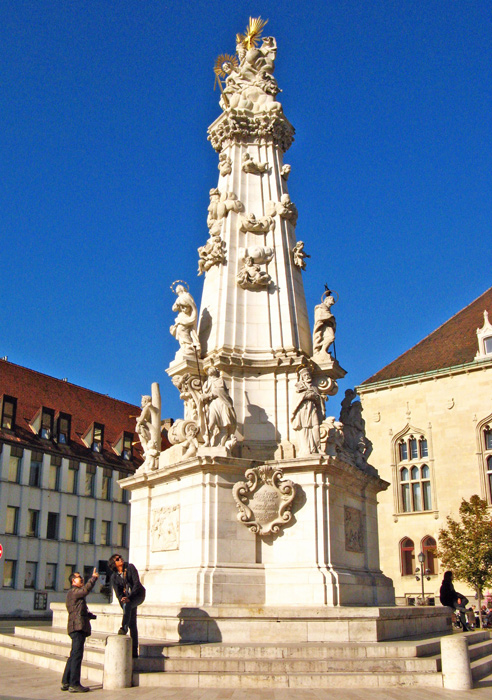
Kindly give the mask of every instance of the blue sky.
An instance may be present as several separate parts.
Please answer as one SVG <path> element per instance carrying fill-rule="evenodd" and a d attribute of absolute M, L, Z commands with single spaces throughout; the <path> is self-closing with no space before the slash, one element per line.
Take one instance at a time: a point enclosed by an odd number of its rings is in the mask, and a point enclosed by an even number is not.
<path fill-rule="evenodd" d="M 202 278 L 196 278 L 197 249 L 207 238 L 206 215 L 208 192 L 217 182 L 217 156 L 205 138 L 207 127 L 220 113 L 212 68 L 217 54 L 234 52 L 236 32 L 244 30 L 250 15 L 270 18 L 266 33 L 277 38 L 276 74 L 286 115 L 296 128 L 296 139 L 286 159 L 293 167 L 288 188 L 299 210 L 297 234 L 312 257 L 303 278 L 309 310 L 319 301 L 325 281 L 338 292 L 336 355 L 348 374 L 338 397 L 331 399 L 327 412 L 336 414 L 344 388 L 359 383 L 409 348 L 490 286 L 491 172 L 491 5 L 486 1 L 334 0 L 327 2 L 166 2 L 154 0 L 17 0 L 0 4 L 0 286 L 0 353 L 12 361 L 135 404 L 154 380 L 161 383 L 166 415 L 179 418 L 183 409 L 165 371 L 177 348 L 168 330 L 173 318 L 171 283 L 176 278 L 188 280 L 195 299 L 200 300 Z"/>

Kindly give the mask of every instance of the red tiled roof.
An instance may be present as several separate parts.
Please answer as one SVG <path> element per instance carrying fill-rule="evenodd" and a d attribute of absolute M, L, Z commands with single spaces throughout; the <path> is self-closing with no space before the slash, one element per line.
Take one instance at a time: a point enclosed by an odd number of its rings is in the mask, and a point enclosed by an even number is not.
<path fill-rule="evenodd" d="M 134 447 L 135 453 L 133 463 L 123 459 L 113 451 L 112 445 L 118 441 L 124 431 L 134 434 L 133 441 L 138 443 L 138 438 L 135 432 L 135 418 L 129 417 L 139 415 L 141 408 L 15 364 L 0 359 L 0 396 L 4 394 L 17 398 L 16 424 L 14 432 L 0 429 L 0 439 L 12 443 L 27 445 L 32 449 L 53 452 L 69 458 L 131 471 L 142 462 L 138 444 Z M 57 413 L 63 412 L 71 415 L 71 432 L 69 445 L 64 445 L 41 438 L 33 433 L 29 425 L 41 407 L 52 409 Z M 102 453 L 96 453 L 86 446 L 82 438 L 94 421 L 104 425 L 104 440 Z"/>
<path fill-rule="evenodd" d="M 470 304 L 456 314 L 424 339 L 362 383 L 362 386 L 374 383 L 421 373 L 448 368 L 468 363 L 473 361 L 478 350 L 478 344 L 476 330 L 482 327 L 484 320 L 483 313 L 486 309 L 492 318 L 492 286 Z"/>

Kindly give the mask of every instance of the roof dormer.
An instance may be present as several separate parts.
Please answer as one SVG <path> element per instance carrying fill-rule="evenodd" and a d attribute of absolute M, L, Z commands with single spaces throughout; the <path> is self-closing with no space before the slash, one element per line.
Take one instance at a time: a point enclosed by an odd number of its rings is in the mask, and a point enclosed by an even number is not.
<path fill-rule="evenodd" d="M 482 328 L 477 328 L 478 351 L 475 357 L 475 360 L 492 359 L 492 325 L 489 320 L 487 309 L 484 312 L 484 322 Z"/>

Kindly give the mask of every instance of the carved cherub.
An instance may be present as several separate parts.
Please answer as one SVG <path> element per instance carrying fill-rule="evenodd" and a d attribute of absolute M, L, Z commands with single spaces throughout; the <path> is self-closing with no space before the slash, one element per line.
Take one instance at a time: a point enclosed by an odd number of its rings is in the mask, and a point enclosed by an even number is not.
<path fill-rule="evenodd" d="M 258 161 L 253 160 L 252 156 L 248 152 L 244 152 L 242 159 L 242 170 L 247 173 L 256 174 L 262 174 L 268 172 L 269 167 L 268 161 L 263 163 Z"/>
<path fill-rule="evenodd" d="M 292 254 L 294 265 L 302 270 L 306 270 L 306 266 L 305 259 L 310 258 L 311 256 L 304 252 L 304 242 L 299 240 L 292 250 Z"/>
<path fill-rule="evenodd" d="M 209 191 L 210 197 L 210 203 L 208 209 L 207 225 L 210 228 L 219 220 L 227 217 L 230 211 L 239 212 L 243 211 L 244 207 L 235 194 L 231 192 L 221 192 L 216 188 L 214 188 Z"/>
<path fill-rule="evenodd" d="M 281 169 L 280 173 L 282 178 L 286 181 L 287 181 L 291 172 L 291 165 L 289 164 L 284 164 Z"/>
<path fill-rule="evenodd" d="M 267 205 L 267 214 L 273 216 L 277 214 L 282 218 L 290 222 L 294 226 L 296 226 L 298 215 L 297 207 L 291 200 L 289 194 L 283 194 L 281 197 L 280 202 L 269 201 Z"/>
<path fill-rule="evenodd" d="M 272 282 L 270 275 L 266 272 L 261 270 L 260 266 L 256 264 L 251 256 L 247 256 L 242 267 L 239 271 L 236 278 L 238 285 L 245 289 L 253 289 L 267 286 Z"/>
<path fill-rule="evenodd" d="M 226 243 L 222 239 L 220 233 L 212 234 L 211 230 L 211 235 L 206 244 L 198 248 L 199 259 L 198 264 L 198 275 L 201 275 L 215 265 L 225 263 L 226 259 L 225 250 L 226 252 Z"/>
<path fill-rule="evenodd" d="M 226 176 L 232 172 L 232 161 L 229 156 L 224 152 L 219 153 L 219 161 L 218 168 L 222 176 Z"/>
<path fill-rule="evenodd" d="M 240 231 L 244 232 L 261 233 L 266 233 L 275 227 L 275 222 L 273 218 L 269 216 L 266 216 L 259 219 L 252 213 L 250 213 L 240 217 L 241 222 Z"/>

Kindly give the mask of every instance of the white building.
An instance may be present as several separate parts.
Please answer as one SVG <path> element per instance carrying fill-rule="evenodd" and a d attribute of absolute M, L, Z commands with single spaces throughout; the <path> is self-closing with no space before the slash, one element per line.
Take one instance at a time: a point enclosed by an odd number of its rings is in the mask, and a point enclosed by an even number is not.
<path fill-rule="evenodd" d="M 116 550 L 127 556 L 130 511 L 127 495 L 117 484 L 118 479 L 131 475 L 141 461 L 132 444 L 137 440 L 134 430 L 137 407 L 14 364 L 0 360 L 0 543 L 3 551 L 0 560 L 0 615 L 48 614 L 50 602 L 64 600 L 69 574 L 76 570 L 88 575 L 95 566 L 102 570 L 112 552 Z M 99 591 L 104 584 L 104 574 L 92 601 L 103 602 L 107 599 Z"/>

